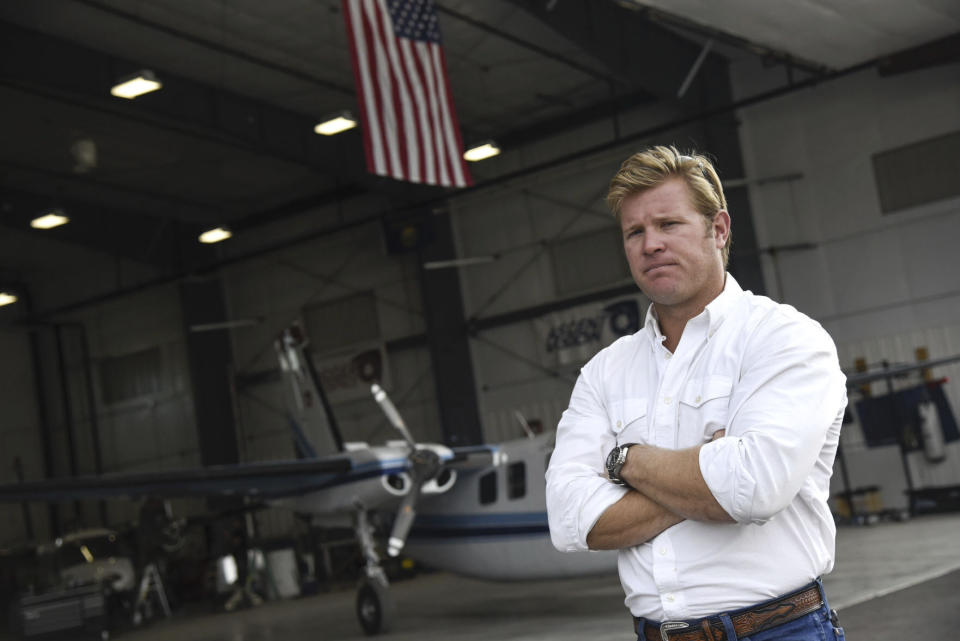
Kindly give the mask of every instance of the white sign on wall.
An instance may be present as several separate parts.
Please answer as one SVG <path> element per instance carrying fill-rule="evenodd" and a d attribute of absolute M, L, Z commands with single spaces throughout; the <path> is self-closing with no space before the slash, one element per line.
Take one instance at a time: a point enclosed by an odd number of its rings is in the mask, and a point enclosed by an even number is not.
<path fill-rule="evenodd" d="M 535 321 L 538 338 L 541 362 L 548 367 L 567 369 L 583 365 L 598 351 L 622 336 L 633 334 L 639 330 L 642 321 L 640 295 L 614 300 L 587 304 L 544 315 Z"/>
<path fill-rule="evenodd" d="M 375 382 L 389 388 L 389 382 L 384 380 L 387 373 L 385 348 L 382 344 L 363 347 L 356 347 L 348 351 L 341 351 L 334 354 L 318 355 L 314 360 L 318 376 L 326 394 L 331 403 L 372 398 L 370 390 L 371 384 Z"/>

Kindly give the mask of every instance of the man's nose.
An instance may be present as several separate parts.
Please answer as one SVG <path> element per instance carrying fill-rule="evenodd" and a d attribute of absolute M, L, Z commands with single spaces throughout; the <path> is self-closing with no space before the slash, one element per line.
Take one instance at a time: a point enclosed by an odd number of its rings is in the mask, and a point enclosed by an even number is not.
<path fill-rule="evenodd" d="M 652 254 L 664 250 L 664 245 L 662 235 L 653 231 L 649 231 L 644 234 L 642 249 L 645 254 Z"/>

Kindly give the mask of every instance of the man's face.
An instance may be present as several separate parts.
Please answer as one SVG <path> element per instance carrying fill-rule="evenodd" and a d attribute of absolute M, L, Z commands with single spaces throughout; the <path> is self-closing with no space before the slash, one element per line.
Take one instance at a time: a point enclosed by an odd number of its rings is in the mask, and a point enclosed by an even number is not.
<path fill-rule="evenodd" d="M 704 218 L 694 207 L 687 186 L 681 178 L 675 178 L 647 191 L 627 197 L 621 207 L 621 225 L 625 252 L 634 280 L 647 297 L 658 306 L 658 311 L 683 310 L 695 316 L 723 289 L 724 273 L 721 251 L 730 229 L 730 219 L 727 211 L 720 211 L 708 229 Z"/>

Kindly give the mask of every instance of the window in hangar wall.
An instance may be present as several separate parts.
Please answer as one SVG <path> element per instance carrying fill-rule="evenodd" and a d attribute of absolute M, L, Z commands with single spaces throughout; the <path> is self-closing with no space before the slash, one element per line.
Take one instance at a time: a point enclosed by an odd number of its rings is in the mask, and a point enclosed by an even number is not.
<path fill-rule="evenodd" d="M 376 300 L 371 290 L 340 298 L 321 302 L 307 306 L 303 310 L 305 327 L 308 339 L 314 351 L 320 353 L 328 352 L 340 348 L 380 339 L 380 331 Z"/>
<path fill-rule="evenodd" d="M 614 285 L 630 278 L 629 268 L 624 255 L 621 232 L 612 215 L 609 224 L 601 229 L 576 236 L 558 239 L 550 244 L 549 252 L 553 266 L 557 296 L 572 295 L 600 287 Z"/>
<path fill-rule="evenodd" d="M 161 348 L 156 346 L 121 356 L 103 358 L 99 363 L 100 388 L 102 401 L 105 405 L 109 405 L 158 394 L 166 390 L 163 373 Z"/>
<path fill-rule="evenodd" d="M 925 204 L 960 196 L 960 131 L 957 131 L 873 155 L 874 174 L 882 212 L 887 215 Z"/>

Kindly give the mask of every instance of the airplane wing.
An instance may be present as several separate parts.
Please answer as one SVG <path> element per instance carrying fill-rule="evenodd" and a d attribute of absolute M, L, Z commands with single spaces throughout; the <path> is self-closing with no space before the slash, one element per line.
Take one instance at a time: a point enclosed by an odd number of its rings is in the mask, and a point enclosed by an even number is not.
<path fill-rule="evenodd" d="M 500 446 L 487 444 L 468 446 L 452 447 L 453 457 L 445 465 L 451 468 L 463 471 L 481 469 L 501 465 L 505 460 L 505 454 Z"/>
<path fill-rule="evenodd" d="M 47 480 L 0 484 L 0 502 L 44 501 L 52 502 L 121 497 L 133 498 L 147 496 L 169 497 L 182 496 L 250 496 L 264 499 L 299 495 L 331 487 L 351 476 L 355 463 L 349 455 L 337 455 L 320 459 L 238 464 L 151 473 L 115 474 L 59 478 Z"/>
<path fill-rule="evenodd" d="M 879 380 L 892 379 L 911 372 L 948 364 L 960 361 L 960 354 L 933 360 L 919 361 L 915 363 L 902 365 L 897 365 L 884 369 L 867 372 L 857 373 L 855 372 L 847 374 L 847 386 L 852 387 Z"/>

